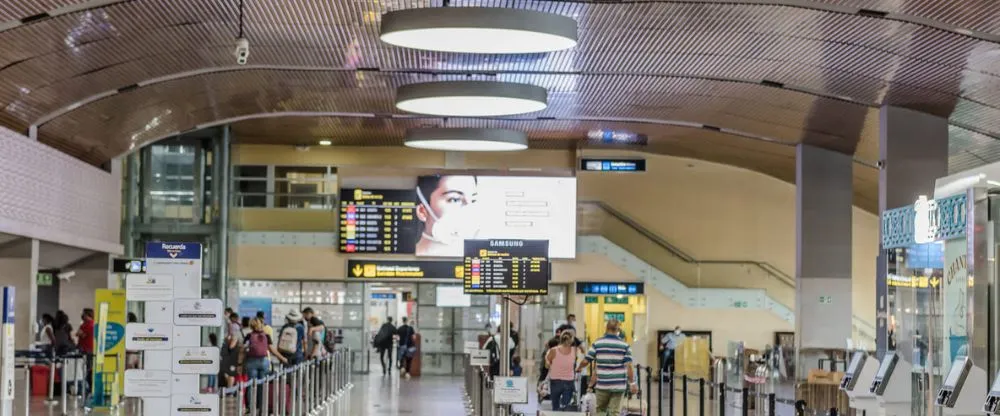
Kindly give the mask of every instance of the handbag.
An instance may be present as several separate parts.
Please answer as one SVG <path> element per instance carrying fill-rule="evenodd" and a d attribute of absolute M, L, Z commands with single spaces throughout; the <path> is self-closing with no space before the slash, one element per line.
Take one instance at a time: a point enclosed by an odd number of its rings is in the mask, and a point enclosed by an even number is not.
<path fill-rule="evenodd" d="M 635 395 L 626 399 L 622 407 L 621 412 L 621 416 L 645 416 L 647 415 L 645 403 L 641 399 L 638 395 Z"/>

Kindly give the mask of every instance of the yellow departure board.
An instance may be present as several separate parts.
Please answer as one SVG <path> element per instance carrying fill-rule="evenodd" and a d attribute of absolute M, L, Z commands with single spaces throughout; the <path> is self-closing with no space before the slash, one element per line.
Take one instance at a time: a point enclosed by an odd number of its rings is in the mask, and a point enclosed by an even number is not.
<path fill-rule="evenodd" d="M 548 240 L 492 239 L 490 240 L 465 240 L 464 249 L 464 294 L 547 295 L 549 273 Z"/>
<path fill-rule="evenodd" d="M 419 228 L 419 222 L 416 217 L 416 204 L 413 190 L 404 190 L 342 189 L 340 193 L 339 246 L 341 252 L 350 253 L 413 253 L 418 236 L 416 232 Z"/>

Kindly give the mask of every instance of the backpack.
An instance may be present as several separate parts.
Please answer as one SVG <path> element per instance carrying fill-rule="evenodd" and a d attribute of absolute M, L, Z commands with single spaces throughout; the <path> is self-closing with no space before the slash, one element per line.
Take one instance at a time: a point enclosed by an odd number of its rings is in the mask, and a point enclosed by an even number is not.
<path fill-rule="evenodd" d="M 328 352 L 334 352 L 336 345 L 336 330 L 326 327 L 324 335 L 324 345 Z"/>
<path fill-rule="evenodd" d="M 297 354 L 300 340 L 296 326 L 291 324 L 286 324 L 282 328 L 278 337 L 277 348 L 280 352 L 287 354 Z"/>
<path fill-rule="evenodd" d="M 383 324 L 379 331 L 376 335 L 373 341 L 375 348 L 386 348 L 387 346 L 391 346 L 391 338 L 393 334 L 393 329 L 391 325 L 387 324 Z"/>
<path fill-rule="evenodd" d="M 262 332 L 251 332 L 248 336 L 247 356 L 253 358 L 263 358 L 268 356 L 269 348 L 268 336 Z"/>

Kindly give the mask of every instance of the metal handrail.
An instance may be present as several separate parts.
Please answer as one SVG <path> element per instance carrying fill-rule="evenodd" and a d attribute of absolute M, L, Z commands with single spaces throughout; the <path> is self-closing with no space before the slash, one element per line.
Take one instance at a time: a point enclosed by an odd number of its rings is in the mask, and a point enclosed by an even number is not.
<path fill-rule="evenodd" d="M 685 252 L 662 237 L 615 208 L 602 201 L 590 200 L 579 201 L 579 204 L 587 204 L 596 206 L 658 245 L 686 263 L 697 265 L 712 264 L 730 264 L 754 266 L 762 270 L 766 273 L 778 277 L 791 287 L 795 287 L 795 281 L 793 277 L 785 273 L 775 266 L 767 262 L 748 260 L 700 260 Z"/>

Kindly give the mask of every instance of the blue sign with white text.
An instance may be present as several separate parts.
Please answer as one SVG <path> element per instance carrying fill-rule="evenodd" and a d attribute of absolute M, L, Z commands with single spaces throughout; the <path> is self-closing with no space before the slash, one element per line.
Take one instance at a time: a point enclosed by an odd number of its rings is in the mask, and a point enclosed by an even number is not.
<path fill-rule="evenodd" d="M 576 293 L 581 294 L 617 295 L 639 295 L 644 293 L 644 283 L 610 283 L 588 282 L 578 282 L 576 285 Z"/>
<path fill-rule="evenodd" d="M 3 288 L 3 323 L 8 324 L 15 324 L 15 288 L 11 286 L 7 286 Z"/>
<path fill-rule="evenodd" d="M 252 317 L 256 316 L 257 312 L 263 312 L 265 324 L 271 325 L 272 315 L 272 298 L 256 297 L 241 297 L 239 303 L 238 312 L 241 317 Z"/>
<path fill-rule="evenodd" d="M 148 242 L 146 245 L 146 258 L 171 259 L 202 259 L 202 246 L 200 243 L 180 242 Z"/>
<path fill-rule="evenodd" d="M 394 293 L 372 293 L 371 296 L 372 299 L 394 299 L 396 298 L 396 294 Z"/>

